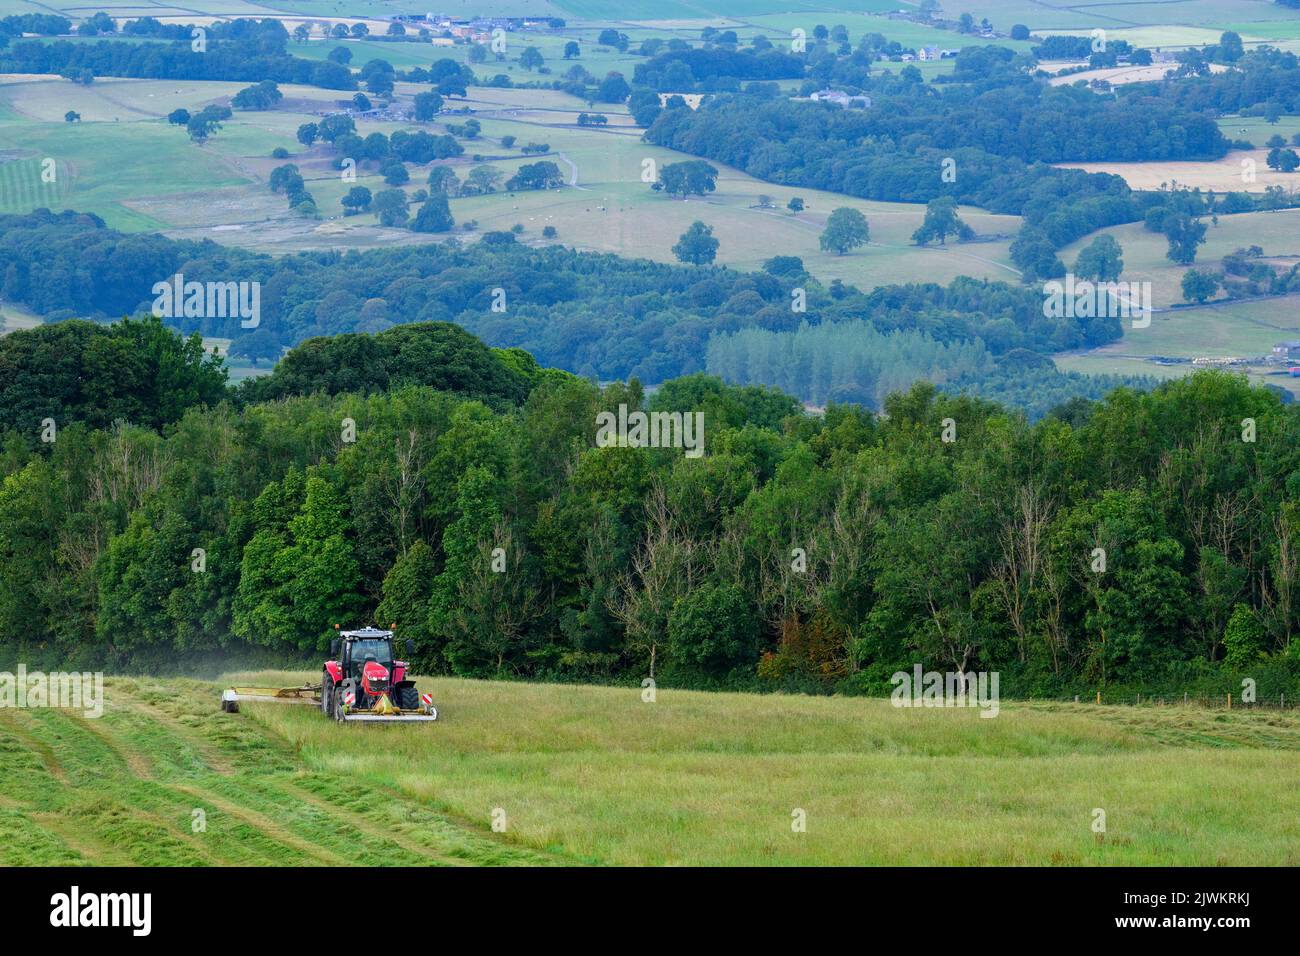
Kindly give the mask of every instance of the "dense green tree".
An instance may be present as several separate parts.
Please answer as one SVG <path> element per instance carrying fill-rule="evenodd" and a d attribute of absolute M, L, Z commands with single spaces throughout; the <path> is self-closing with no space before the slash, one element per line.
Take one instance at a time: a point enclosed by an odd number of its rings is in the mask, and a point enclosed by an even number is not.
<path fill-rule="evenodd" d="M 925 217 L 922 224 L 912 236 L 913 241 L 919 245 L 923 245 L 937 239 L 940 245 L 944 245 L 947 236 L 952 235 L 965 238 L 972 234 L 971 230 L 957 215 L 955 202 L 949 197 L 940 197 L 927 202 Z"/>
<path fill-rule="evenodd" d="M 421 205 L 411 225 L 412 230 L 418 232 L 441 232 L 448 231 L 454 227 L 454 221 L 450 212 L 446 192 L 434 192 Z"/>
<path fill-rule="evenodd" d="M 695 265 L 701 265 L 714 262 L 719 244 L 718 240 L 714 238 L 712 228 L 697 220 L 679 238 L 678 242 L 671 249 L 679 261 Z"/>
<path fill-rule="evenodd" d="M 1114 237 L 1108 234 L 1103 234 L 1094 239 L 1090 244 L 1080 251 L 1075 263 L 1074 272 L 1079 278 L 1105 282 L 1118 281 L 1123 269 L 1122 249 Z"/>
<path fill-rule="evenodd" d="M 833 210 L 819 239 L 820 248 L 824 251 L 831 251 L 841 255 L 867 243 L 869 239 L 869 227 L 866 218 L 857 210 L 847 207 L 841 207 Z"/>

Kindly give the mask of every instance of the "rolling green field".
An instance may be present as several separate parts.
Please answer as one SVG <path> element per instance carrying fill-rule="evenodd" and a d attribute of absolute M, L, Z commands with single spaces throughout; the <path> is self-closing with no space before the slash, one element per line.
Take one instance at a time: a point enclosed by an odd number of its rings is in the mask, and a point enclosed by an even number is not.
<path fill-rule="evenodd" d="M 274 253 L 314 248 L 363 248 L 431 240 L 408 231 L 380 228 L 373 214 L 342 218 L 339 200 L 350 188 L 329 165 L 329 153 L 320 146 L 308 151 L 294 140 L 297 126 L 339 106 L 341 93 L 286 84 L 284 109 L 238 113 L 202 147 L 164 119 L 172 109 L 225 101 L 242 84 L 198 81 L 108 80 L 84 87 L 51 78 L 0 85 L 0 104 L 8 104 L 13 118 L 0 118 L 0 154 L 16 158 L 0 165 L 0 211 L 24 212 L 42 205 L 95 212 L 117 229 L 162 231 L 177 238 L 206 238 Z M 1008 255 L 1009 237 L 1019 229 L 1019 218 L 963 208 L 963 218 L 988 241 L 927 248 L 913 246 L 909 239 L 924 217 L 923 205 L 871 202 L 826 192 L 773 186 L 722 166 L 717 191 L 704 199 L 673 200 L 651 191 L 640 179 L 645 159 L 661 165 L 694 157 L 642 143 L 625 107 L 603 109 L 610 121 L 606 129 L 577 127 L 576 119 L 587 103 L 557 91 L 472 88 L 466 102 L 482 124 L 483 138 L 464 142 L 466 155 L 449 164 L 463 180 L 479 153 L 508 178 L 524 162 L 537 161 L 518 148 L 529 142 L 545 142 L 572 185 L 556 190 L 452 199 L 456 222 L 477 221 L 477 232 L 524 225 L 523 241 L 540 242 L 542 228 L 555 225 L 560 243 L 582 249 L 671 262 L 676 239 L 697 219 L 713 227 L 721 244 L 718 262 L 754 270 L 777 251 L 803 257 L 809 270 L 825 283 L 836 278 L 866 288 L 894 282 L 949 281 L 959 275 L 995 278 L 1015 277 Z M 277 162 L 269 154 L 277 145 L 286 147 L 300 166 L 325 222 L 297 218 L 264 184 Z M 845 257 L 821 252 L 818 240 L 828 214 L 839 205 L 857 208 L 868 217 L 872 244 Z M 40 184 L 40 159 L 53 156 L 60 166 L 57 184 Z M 413 125 L 361 120 L 359 133 L 390 132 Z M 412 166 L 408 194 L 425 185 L 429 167 Z M 376 191 L 385 185 L 369 167 L 355 182 Z M 799 216 L 788 215 L 784 204 L 797 194 L 809 205 Z M 62 121 L 68 108 L 82 113 L 80 124 Z M 423 87 L 402 83 L 397 93 L 409 97 Z M 776 209 L 758 208 L 760 195 L 772 196 Z M 513 150 L 499 146 L 505 134 L 518 137 Z"/>
<path fill-rule="evenodd" d="M 1300 209 L 1220 216 L 1216 225 L 1207 220 L 1206 242 L 1199 247 L 1193 268 L 1218 270 L 1222 257 L 1240 248 L 1255 245 L 1261 246 L 1267 256 L 1287 257 L 1300 255 Z M 1072 268 L 1080 250 L 1101 233 L 1111 234 L 1123 249 L 1124 272 L 1122 278 L 1126 281 L 1150 281 L 1153 285 L 1153 301 L 1157 308 L 1184 302 L 1180 284 L 1187 269 L 1167 259 L 1168 242 L 1164 236 L 1147 230 L 1138 222 L 1104 229 L 1062 249 L 1059 255 L 1068 268 Z"/>
<path fill-rule="evenodd" d="M 1300 861 L 1300 716 L 1290 713 L 1006 702 L 993 720 L 966 709 L 896 709 L 884 700 L 659 691 L 655 703 L 642 702 L 641 690 L 437 679 L 421 682 L 440 706 L 437 724 L 392 727 L 338 726 L 307 706 L 246 703 L 238 716 L 218 712 L 218 690 L 225 683 L 297 683 L 313 674 L 235 674 L 213 683 L 181 679 L 109 679 L 105 715 L 97 720 L 54 710 L 0 710 L 0 864 L 379 865 L 590 863 L 619 865 L 762 864 L 1293 865 Z M 1106 811 L 1106 834 L 1091 830 L 1096 808 Z M 806 833 L 791 828 L 795 810 L 805 811 Z M 196 810 L 202 810 L 206 829 L 195 833 Z"/>
<path fill-rule="evenodd" d="M 1059 369 L 1090 374 L 1142 374 L 1176 378 L 1191 372 L 1191 364 L 1160 366 L 1146 360 L 1149 355 L 1185 358 L 1236 356 L 1248 359 L 1268 354 L 1275 343 L 1300 337 L 1300 297 L 1292 296 L 1251 301 L 1213 300 L 1203 306 L 1155 313 L 1148 328 L 1135 328 L 1126 322 L 1122 339 L 1097 349 L 1054 356 Z M 1239 248 L 1259 244 L 1268 256 L 1285 257 L 1300 256 L 1300 209 L 1220 216 L 1217 225 L 1209 223 L 1205 243 L 1199 248 L 1194 268 L 1217 271 L 1222 256 Z M 1146 230 L 1140 223 L 1105 229 L 1122 245 L 1124 265 L 1123 281 L 1151 281 L 1155 308 L 1162 309 L 1183 301 L 1180 283 L 1187 269 L 1168 260 L 1166 237 Z M 1260 365 L 1248 369 L 1252 382 L 1276 384 L 1300 396 L 1300 380 L 1270 373 L 1276 369 Z M 1094 239 L 1090 236 L 1062 250 L 1061 258 L 1071 269 L 1080 249 Z"/>

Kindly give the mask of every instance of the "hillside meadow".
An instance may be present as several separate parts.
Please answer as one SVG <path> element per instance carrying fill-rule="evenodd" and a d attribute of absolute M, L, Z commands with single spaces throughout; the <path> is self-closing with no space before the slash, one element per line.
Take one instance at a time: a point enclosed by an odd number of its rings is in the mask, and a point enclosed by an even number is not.
<path fill-rule="evenodd" d="M 591 863 L 616 865 L 761 864 L 1291 865 L 1300 862 L 1300 717 L 1290 712 L 1003 702 L 998 716 L 987 720 L 971 709 L 898 709 L 886 700 L 660 691 L 646 703 L 640 689 L 432 679 L 420 680 L 441 708 L 436 725 L 338 726 L 308 706 L 245 703 L 239 716 L 218 712 L 219 689 L 227 684 L 292 685 L 316 677 L 310 672 L 244 672 L 213 680 L 109 678 L 106 713 L 98 721 L 45 709 L 0 712 L 0 862 L 5 864 L 380 865 Z M 1092 830 L 1097 809 L 1105 810 L 1105 834 Z M 793 829 L 794 811 L 804 810 L 805 833 Z M 194 832 L 195 809 L 202 809 L 206 830 Z M 493 833 L 494 811 L 506 831 Z"/>
<path fill-rule="evenodd" d="M 350 94 L 284 84 L 285 109 L 237 113 L 205 144 L 197 145 L 164 119 L 170 110 L 226 101 L 244 84 L 222 82 L 106 79 L 86 88 L 52 78 L 30 78 L 0 85 L 0 151 L 13 159 L 0 165 L 0 212 L 25 212 L 42 207 L 95 212 L 117 229 L 161 231 L 176 238 L 207 239 L 272 253 L 321 248 L 365 248 L 445 240 L 449 234 L 425 235 L 380 227 L 374 213 L 343 217 L 339 200 L 355 184 L 377 191 L 387 187 L 374 168 L 362 166 L 355 182 L 344 182 L 330 164 L 333 152 L 320 144 L 308 150 L 295 140 L 297 127 L 344 103 Z M 465 102 L 482 124 L 481 138 L 462 141 L 466 154 L 447 163 L 462 180 L 473 166 L 488 162 L 508 178 L 524 163 L 546 158 L 558 165 L 571 184 L 562 189 L 452 198 L 451 211 L 459 226 L 474 221 L 474 232 L 457 231 L 468 242 L 481 232 L 523 226 L 521 240 L 540 244 L 545 226 L 555 227 L 560 245 L 672 263 L 672 246 L 693 221 L 704 221 L 720 242 L 718 263 L 756 270 L 775 253 L 798 256 L 824 284 L 836 278 L 868 290 L 882 284 L 930 281 L 946 283 L 959 276 L 1012 279 L 1018 274 L 1009 261 L 1010 238 L 1019 228 L 1019 219 L 964 206 L 959 213 L 985 241 L 919 248 L 910 242 L 925 213 L 921 204 L 867 201 L 819 190 L 775 186 L 719 164 L 718 190 L 701 199 L 675 200 L 651 191 L 641 177 L 647 160 L 661 166 L 694 158 L 642 142 L 624 107 L 606 109 L 611 125 L 603 129 L 578 127 L 577 116 L 588 104 L 557 91 L 471 88 Z M 843 257 L 820 250 L 819 236 L 832 209 L 842 206 L 859 209 L 871 223 L 871 244 Z M 296 216 L 265 186 L 272 169 L 284 162 L 298 164 L 322 214 L 321 222 Z M 359 120 L 360 135 L 421 125 Z M 409 195 L 425 185 L 429 167 L 410 165 Z M 54 183 L 40 182 L 40 161 L 55 156 L 59 173 Z M 550 145 L 548 157 L 526 156 L 519 148 L 532 141 Z M 784 207 L 793 195 L 803 198 L 808 207 L 796 217 Z M 69 108 L 82 114 L 82 122 L 69 125 L 62 117 Z M 397 93 L 410 96 L 424 88 L 403 82 Z M 275 147 L 287 148 L 289 159 L 271 160 Z M 507 134 L 517 138 L 513 149 L 499 145 Z M 774 208 L 761 208 L 759 196 L 771 196 Z"/>

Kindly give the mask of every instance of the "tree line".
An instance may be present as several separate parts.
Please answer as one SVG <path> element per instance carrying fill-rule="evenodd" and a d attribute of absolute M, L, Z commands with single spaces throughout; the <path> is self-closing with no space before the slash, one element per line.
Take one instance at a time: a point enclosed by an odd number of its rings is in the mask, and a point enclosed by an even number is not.
<path fill-rule="evenodd" d="M 637 381 L 599 385 L 483 347 L 448 325 L 400 329 L 402 342 L 317 344 L 288 359 L 281 391 L 174 403 L 161 430 L 124 414 L 112 424 L 79 419 L 69 404 L 51 441 L 42 425 L 7 428 L 0 443 L 0 632 L 4 654 L 64 666 L 160 667 L 261 652 L 287 660 L 319 660 L 335 623 L 395 623 L 420 671 L 479 676 L 639 682 L 646 677 L 681 686 L 881 693 L 896 669 L 1000 670 L 1007 695 L 1236 688 L 1249 675 L 1266 695 L 1298 688 L 1300 411 L 1226 373 L 1200 373 L 1141 394 L 1121 387 L 1099 401 L 1076 400 L 1034 423 L 991 402 L 919 385 L 886 397 L 883 415 L 839 404 L 813 416 L 784 394 L 696 375 L 666 382 L 648 398 Z M 597 414 L 620 407 L 705 416 L 705 453 L 595 442 Z M 356 390 L 324 351 L 373 347 L 379 367 L 407 371 Z M 111 396 L 123 372 L 114 362 L 87 365 L 85 390 Z M 332 377 L 308 393 L 321 366 Z"/>
<path fill-rule="evenodd" d="M 54 320 L 77 317 L 105 319 L 151 311 L 154 284 L 181 272 L 188 282 L 260 282 L 260 326 L 243 330 L 240 318 L 202 315 L 167 319 L 179 331 L 234 339 L 239 352 L 271 356 L 308 338 L 354 331 L 377 332 L 411 322 L 455 322 L 494 346 L 524 348 L 545 365 L 604 380 L 636 376 L 649 384 L 703 370 L 710 337 L 752 328 L 791 333 L 802 325 L 864 320 L 881 332 L 915 331 L 941 343 L 981 342 L 994 356 L 1019 347 L 1044 353 L 1105 344 L 1122 335 L 1118 318 L 1045 317 L 1040 293 L 1023 285 L 958 278 L 949 284 L 886 285 L 867 294 L 837 281 L 825 286 L 807 273 L 798 257 L 775 256 L 763 271 L 747 273 L 721 267 L 684 267 L 552 247 L 530 248 L 517 242 L 512 233 L 488 233 L 475 245 L 441 244 L 347 253 L 313 252 L 274 257 L 203 242 L 173 241 L 159 235 L 126 235 L 108 228 L 92 214 L 38 212 L 0 218 L 0 294 Z"/>
<path fill-rule="evenodd" d="M 33 39 L 15 41 L 0 53 L 0 72 L 72 75 L 87 71 L 96 76 L 290 83 L 305 84 L 333 90 L 356 90 L 357 80 L 347 66 L 331 61 L 318 62 L 292 56 L 284 51 L 288 35 L 278 20 L 237 20 L 227 24 L 216 23 L 208 27 L 204 51 L 193 49 L 189 27 L 181 40 L 131 42 L 104 39 L 94 43 L 76 43 L 66 40 L 48 41 Z"/>

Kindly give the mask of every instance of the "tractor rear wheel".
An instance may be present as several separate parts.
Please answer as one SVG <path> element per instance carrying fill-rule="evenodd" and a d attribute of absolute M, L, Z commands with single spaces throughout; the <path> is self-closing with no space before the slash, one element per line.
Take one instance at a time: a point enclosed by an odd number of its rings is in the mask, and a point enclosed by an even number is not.
<path fill-rule="evenodd" d="M 405 710 L 418 710 L 420 706 L 420 697 L 415 685 L 406 685 L 399 688 L 397 693 L 399 709 Z"/>

